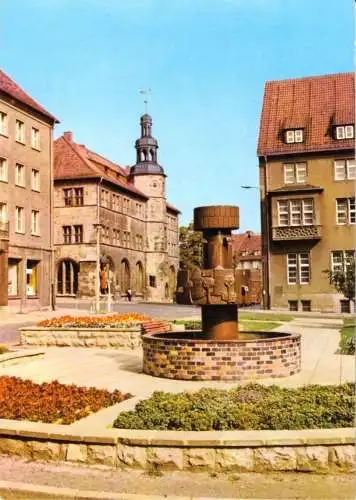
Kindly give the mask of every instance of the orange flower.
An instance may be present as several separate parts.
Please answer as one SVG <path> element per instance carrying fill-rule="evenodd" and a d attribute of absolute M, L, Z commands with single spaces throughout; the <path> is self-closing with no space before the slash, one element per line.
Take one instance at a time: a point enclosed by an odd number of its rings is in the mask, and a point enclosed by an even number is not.
<path fill-rule="evenodd" d="M 36 325 L 42 327 L 58 327 L 56 328 L 65 327 L 99 328 L 112 327 L 119 327 L 124 325 L 141 323 L 145 321 L 150 321 L 152 317 L 138 313 L 123 313 L 121 314 L 89 316 L 72 316 L 68 315 L 41 321 Z"/>

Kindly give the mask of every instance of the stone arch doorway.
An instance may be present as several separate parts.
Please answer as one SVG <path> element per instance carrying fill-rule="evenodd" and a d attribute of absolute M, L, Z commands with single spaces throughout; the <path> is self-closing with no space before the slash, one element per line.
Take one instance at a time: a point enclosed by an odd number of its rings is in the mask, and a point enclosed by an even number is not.
<path fill-rule="evenodd" d="M 135 270 L 135 278 L 134 289 L 137 294 L 143 294 L 144 288 L 144 273 L 143 266 L 140 260 L 136 263 Z"/>
<path fill-rule="evenodd" d="M 121 292 L 125 294 L 130 287 L 130 267 L 129 263 L 127 259 L 122 259 L 121 264 L 120 272 L 120 276 Z"/>
<path fill-rule="evenodd" d="M 78 282 L 79 264 L 71 259 L 63 259 L 58 263 L 57 270 L 57 295 L 76 295 L 78 288 Z"/>
<path fill-rule="evenodd" d="M 176 289 L 176 272 L 174 266 L 170 266 L 169 271 L 168 286 L 169 284 L 169 294 L 172 298 L 174 296 Z"/>

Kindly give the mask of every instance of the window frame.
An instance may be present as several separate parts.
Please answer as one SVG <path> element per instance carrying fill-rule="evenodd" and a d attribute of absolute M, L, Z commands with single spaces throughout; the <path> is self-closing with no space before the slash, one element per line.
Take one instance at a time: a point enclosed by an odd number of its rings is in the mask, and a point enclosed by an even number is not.
<path fill-rule="evenodd" d="M 8 137 L 8 114 L 2 111 L 0 111 L 0 135 L 5 136 L 3 137 Z"/>
<path fill-rule="evenodd" d="M 31 235 L 38 236 L 40 235 L 40 214 L 39 210 L 31 210 Z"/>
<path fill-rule="evenodd" d="M 356 224 L 356 214 L 355 197 L 349 197 L 347 198 L 336 198 L 336 224 L 341 226 L 342 225 L 352 225 Z M 345 219 L 341 220 L 341 214 L 344 214 L 344 218 Z M 343 207 L 339 207 L 343 204 Z"/>
<path fill-rule="evenodd" d="M 31 128 L 31 148 L 36 150 L 39 151 L 40 151 L 40 130 L 37 128 L 33 126 Z"/>
<path fill-rule="evenodd" d="M 291 199 L 283 199 L 277 200 L 278 222 L 278 227 L 292 227 L 307 226 L 311 226 L 315 225 L 315 209 L 314 198 L 293 198 Z M 312 223 L 307 223 L 305 222 L 306 214 L 312 214 Z M 305 207 L 307 202 L 311 202 L 312 210 L 306 210 Z M 287 215 L 287 224 L 281 224 L 281 216 L 286 217 Z M 299 215 L 299 223 L 295 223 L 292 219 L 293 215 L 295 216 Z M 287 207 L 285 211 L 281 211 L 281 203 Z M 295 210 L 294 211 L 292 206 L 294 202 L 294 206 Z"/>
<path fill-rule="evenodd" d="M 287 281 L 288 285 L 306 285 L 310 284 L 311 276 L 310 253 L 304 252 L 294 252 L 292 253 L 287 253 L 286 263 L 287 265 Z M 307 269 L 307 280 L 303 276 L 303 271 L 305 272 Z M 307 260 L 307 262 L 303 262 L 303 258 Z"/>
<path fill-rule="evenodd" d="M 4 157 L 0 157 L 0 181 L 8 183 L 8 159 Z M 5 175 L 2 175 L 2 172 L 5 172 Z"/>
<path fill-rule="evenodd" d="M 25 187 L 25 167 L 24 165 L 20 163 L 16 163 L 15 166 L 15 185 L 19 187 Z M 20 177 L 19 174 L 19 173 L 21 173 Z"/>
<path fill-rule="evenodd" d="M 37 169 L 32 168 L 31 173 L 31 190 L 36 192 L 40 192 L 40 171 Z"/>
<path fill-rule="evenodd" d="M 0 202 L 0 224 L 4 224 L 8 222 L 8 204 L 4 202 Z"/>
<path fill-rule="evenodd" d="M 19 234 L 24 234 L 25 232 L 25 216 L 24 207 L 16 206 L 15 209 L 15 232 Z"/>
<path fill-rule="evenodd" d="M 22 120 L 16 119 L 15 122 L 15 141 L 21 144 L 25 144 L 25 124 Z"/>
<path fill-rule="evenodd" d="M 304 142 L 304 129 L 302 128 L 294 128 L 292 129 L 285 129 L 284 134 L 284 142 L 287 144 L 300 144 Z"/>
<path fill-rule="evenodd" d="M 332 250 L 330 253 L 330 265 L 331 271 L 332 273 L 341 272 L 346 272 L 348 266 L 350 262 L 348 264 L 348 257 L 352 258 L 353 257 L 355 258 L 356 254 L 355 250 Z M 334 261 L 336 256 L 338 257 L 338 261 Z"/>
<path fill-rule="evenodd" d="M 76 224 L 78 225 L 73 225 L 73 227 L 74 231 L 72 231 L 74 239 L 74 244 L 82 244 L 83 242 L 83 233 L 84 235 L 83 225 L 81 224 Z"/>
<path fill-rule="evenodd" d="M 72 226 L 68 225 L 64 225 L 66 226 L 62 226 L 63 236 L 63 241 L 65 245 L 73 243 L 72 242 Z"/>
<path fill-rule="evenodd" d="M 353 139 L 355 136 L 354 124 L 344 124 L 342 125 L 336 125 L 335 128 L 334 138 L 337 140 L 342 140 Z"/>

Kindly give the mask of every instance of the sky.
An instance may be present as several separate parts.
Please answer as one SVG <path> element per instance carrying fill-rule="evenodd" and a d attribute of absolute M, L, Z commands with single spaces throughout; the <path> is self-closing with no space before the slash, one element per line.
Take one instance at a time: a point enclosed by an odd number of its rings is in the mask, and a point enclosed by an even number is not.
<path fill-rule="evenodd" d="M 348 71 L 353 71 L 353 0 L 15 0 L 0 0 L 0 54 L 1 68 L 60 121 L 55 130 L 55 138 L 67 129 L 73 132 L 74 140 L 122 165 L 135 164 L 134 142 L 139 135 L 139 117 L 144 111 L 143 97 L 139 89 L 150 88 L 148 110 L 153 119 L 153 134 L 159 142 L 158 160 L 168 176 L 167 195 L 169 202 L 181 210 L 181 225 L 191 221 L 194 206 L 214 204 L 231 204 L 240 206 L 240 229 L 260 232 L 257 144 L 259 122 L 265 81 Z M 243 190 L 240 185 L 251 185 L 257 189 Z"/>

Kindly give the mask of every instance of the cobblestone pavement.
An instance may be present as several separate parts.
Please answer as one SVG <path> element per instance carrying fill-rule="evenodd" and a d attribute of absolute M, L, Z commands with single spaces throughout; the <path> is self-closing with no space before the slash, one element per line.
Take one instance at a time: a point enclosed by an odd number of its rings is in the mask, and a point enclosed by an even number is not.
<path fill-rule="evenodd" d="M 45 463 L 41 462 L 31 462 L 14 458 L 0 457 L 0 480 L 50 486 L 119 493 L 134 493 L 138 495 L 143 495 L 184 496 L 215 498 L 258 499 L 319 499 L 332 500 L 341 499 L 354 500 L 356 493 L 356 486 L 353 475 L 325 475 L 294 473 L 273 473 L 267 474 L 249 473 L 214 474 L 206 472 L 187 473 L 183 472 L 149 473 L 136 470 L 124 471 Z M 7 496 L 5 492 L 1 492 L 3 500 L 7 500 L 20 497 Z"/>

